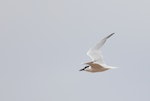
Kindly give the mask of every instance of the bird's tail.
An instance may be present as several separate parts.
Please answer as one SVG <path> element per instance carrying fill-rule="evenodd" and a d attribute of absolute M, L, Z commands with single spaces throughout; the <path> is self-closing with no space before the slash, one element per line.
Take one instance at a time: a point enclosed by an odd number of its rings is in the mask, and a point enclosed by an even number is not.
<path fill-rule="evenodd" d="M 120 67 L 109 66 L 106 68 L 115 69 L 119 68 Z"/>

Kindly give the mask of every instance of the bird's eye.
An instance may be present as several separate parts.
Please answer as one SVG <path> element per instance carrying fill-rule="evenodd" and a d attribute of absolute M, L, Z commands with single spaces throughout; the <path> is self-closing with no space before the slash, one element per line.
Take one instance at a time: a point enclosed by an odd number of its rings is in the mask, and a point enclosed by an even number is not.
<path fill-rule="evenodd" d="M 85 66 L 85 68 L 88 68 L 90 66 Z"/>

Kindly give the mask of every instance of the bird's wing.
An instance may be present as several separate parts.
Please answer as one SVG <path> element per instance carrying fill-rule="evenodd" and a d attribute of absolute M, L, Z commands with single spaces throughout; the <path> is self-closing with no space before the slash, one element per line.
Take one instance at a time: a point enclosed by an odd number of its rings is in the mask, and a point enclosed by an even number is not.
<path fill-rule="evenodd" d="M 87 53 L 87 54 L 92 60 L 93 61 L 101 64 L 105 64 L 103 58 L 102 54 L 100 50 L 101 47 L 103 46 L 107 39 L 111 37 L 114 33 L 111 34 L 106 37 L 105 37 L 93 47 L 90 49 L 89 50 Z"/>

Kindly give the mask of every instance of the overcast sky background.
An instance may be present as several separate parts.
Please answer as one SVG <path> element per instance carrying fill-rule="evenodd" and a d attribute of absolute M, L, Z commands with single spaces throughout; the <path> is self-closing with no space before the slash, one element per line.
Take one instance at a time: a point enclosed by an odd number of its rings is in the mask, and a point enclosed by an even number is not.
<path fill-rule="evenodd" d="M 73 0 L 1 0 L 0 3 L 0 74 L 0 101 L 149 101 L 150 99 L 150 45 L 150 0 Z M 103 37 L 113 32 L 117 33 L 109 39 L 103 48 L 103 53 L 106 63 L 110 65 L 120 67 L 120 68 L 100 73 L 79 72 L 78 70 L 85 66 L 81 64 L 91 60 L 86 54 L 87 50 L 91 47 Z"/>

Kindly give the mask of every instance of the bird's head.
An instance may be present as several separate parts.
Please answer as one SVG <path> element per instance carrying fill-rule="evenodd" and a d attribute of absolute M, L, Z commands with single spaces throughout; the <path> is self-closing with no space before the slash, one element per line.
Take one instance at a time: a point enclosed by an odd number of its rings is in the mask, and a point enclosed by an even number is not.
<path fill-rule="evenodd" d="M 86 66 L 82 69 L 78 70 L 81 71 L 88 71 L 90 68 L 90 66 L 88 65 Z"/>

